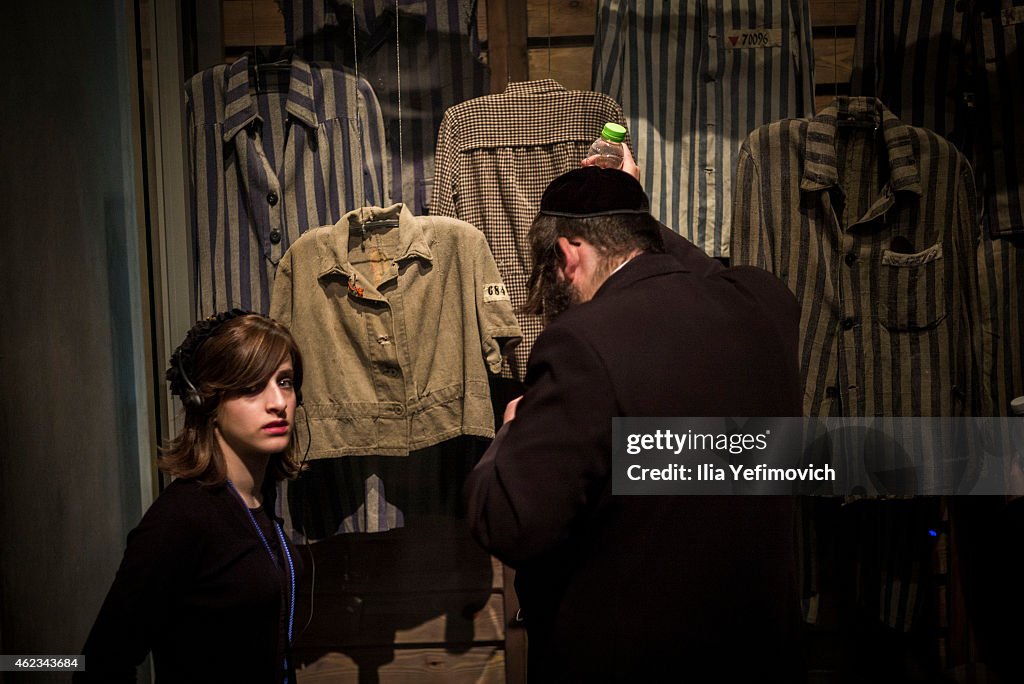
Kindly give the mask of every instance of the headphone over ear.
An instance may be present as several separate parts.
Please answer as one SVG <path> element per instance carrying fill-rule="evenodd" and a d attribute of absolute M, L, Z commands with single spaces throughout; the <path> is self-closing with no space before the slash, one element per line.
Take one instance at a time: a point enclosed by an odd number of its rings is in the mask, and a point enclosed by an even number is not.
<path fill-rule="evenodd" d="M 186 385 L 180 397 L 184 405 L 195 409 L 203 413 L 210 412 L 204 406 L 204 399 L 202 395 L 189 379 L 186 375 L 183 364 L 179 369 L 182 379 Z"/>
<path fill-rule="evenodd" d="M 241 316 L 254 315 L 252 311 L 235 308 L 228 311 L 219 313 L 197 322 L 188 332 L 184 340 L 171 356 L 170 365 L 165 375 L 170 384 L 171 393 L 180 397 L 185 408 L 190 408 L 202 413 L 209 413 L 213 408 L 189 378 L 188 373 L 194 371 L 194 359 L 201 345 L 222 325 L 228 321 Z"/>

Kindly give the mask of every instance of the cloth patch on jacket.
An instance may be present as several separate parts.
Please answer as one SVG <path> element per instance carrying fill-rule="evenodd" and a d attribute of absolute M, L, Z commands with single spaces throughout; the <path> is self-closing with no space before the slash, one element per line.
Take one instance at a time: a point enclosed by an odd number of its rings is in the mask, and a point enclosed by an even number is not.
<path fill-rule="evenodd" d="M 1004 27 L 1024 23 L 1024 7 L 1019 6 L 1017 7 L 1007 8 L 1002 10 L 1001 17 L 1001 22 Z"/>
<path fill-rule="evenodd" d="M 483 285 L 484 303 L 499 301 L 511 301 L 506 286 L 502 283 L 492 283 Z"/>
<path fill-rule="evenodd" d="M 759 48 L 782 47 L 782 28 L 767 28 L 765 29 L 749 29 L 733 30 L 725 32 L 725 48 L 730 49 Z"/>
<path fill-rule="evenodd" d="M 908 254 L 900 253 L 889 250 L 884 250 L 882 256 L 882 264 L 885 265 L 899 267 L 911 267 L 923 265 L 942 258 L 942 243 L 938 243 L 925 250 L 914 254 Z"/>

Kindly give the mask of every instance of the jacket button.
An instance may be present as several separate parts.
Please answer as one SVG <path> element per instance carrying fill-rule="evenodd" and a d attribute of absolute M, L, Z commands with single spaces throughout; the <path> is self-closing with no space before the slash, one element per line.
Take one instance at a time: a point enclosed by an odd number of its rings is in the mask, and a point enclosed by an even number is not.
<path fill-rule="evenodd" d="M 851 266 L 855 263 L 856 259 L 856 255 L 852 253 L 847 253 L 844 258 L 844 261 L 847 266 Z"/>
<path fill-rule="evenodd" d="M 393 410 L 396 415 L 400 415 L 404 414 L 404 407 L 400 405 L 398 405 L 393 408 Z"/>
<path fill-rule="evenodd" d="M 282 235 L 280 231 L 274 228 L 269 235 L 270 242 L 275 245 L 281 243 Z"/>
<path fill-rule="evenodd" d="M 270 191 L 267 195 L 267 201 L 270 206 L 275 206 L 279 200 L 278 196 L 275 191 Z"/>
<path fill-rule="evenodd" d="M 848 330 L 852 329 L 855 325 L 856 319 L 852 317 L 849 317 L 842 320 L 841 324 L 842 330 Z"/>

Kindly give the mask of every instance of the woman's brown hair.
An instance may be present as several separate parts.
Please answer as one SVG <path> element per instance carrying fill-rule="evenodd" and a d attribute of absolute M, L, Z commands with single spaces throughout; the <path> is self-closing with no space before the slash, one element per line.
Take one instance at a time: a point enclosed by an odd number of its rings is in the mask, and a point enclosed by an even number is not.
<path fill-rule="evenodd" d="M 291 360 L 293 368 L 293 383 L 298 394 L 302 383 L 302 361 L 300 352 L 288 329 L 276 321 L 257 314 L 234 315 L 218 325 L 206 336 L 193 329 L 172 360 L 172 391 L 184 395 L 180 390 L 186 386 L 198 395 L 194 401 L 184 400 L 185 422 L 183 429 L 162 451 L 158 461 L 160 469 L 175 477 L 194 479 L 206 485 L 222 485 L 227 479 L 226 465 L 214 432 L 214 417 L 220 401 L 266 384 L 283 362 Z M 295 478 L 302 467 L 294 427 L 286 451 L 271 456 L 267 473 L 276 481 Z M 194 348 L 185 350 L 191 338 Z"/>

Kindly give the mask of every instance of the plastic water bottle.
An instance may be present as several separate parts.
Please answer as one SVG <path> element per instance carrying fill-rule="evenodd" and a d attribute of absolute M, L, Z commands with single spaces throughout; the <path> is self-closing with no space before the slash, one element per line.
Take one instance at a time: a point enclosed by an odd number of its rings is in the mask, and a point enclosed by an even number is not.
<path fill-rule="evenodd" d="M 595 165 L 604 168 L 621 169 L 623 164 L 623 141 L 627 130 L 622 126 L 613 122 L 605 123 L 600 137 L 590 146 L 589 156 L 596 156 Z"/>

